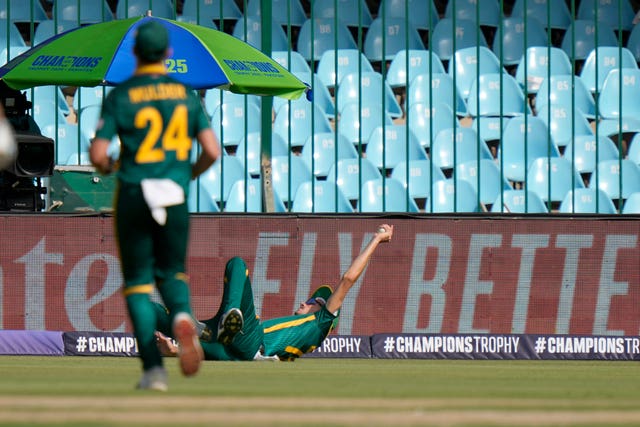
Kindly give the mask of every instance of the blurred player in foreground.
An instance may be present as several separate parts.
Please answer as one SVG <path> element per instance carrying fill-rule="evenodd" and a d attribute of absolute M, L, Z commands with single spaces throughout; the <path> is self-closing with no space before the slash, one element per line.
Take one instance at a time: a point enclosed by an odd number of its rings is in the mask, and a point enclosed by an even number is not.
<path fill-rule="evenodd" d="M 185 266 L 189 232 L 189 215 L 187 201 L 189 182 L 210 167 L 220 154 L 220 147 L 197 95 L 187 87 L 167 75 L 164 60 L 170 53 L 168 32 L 159 22 L 149 22 L 138 26 L 134 50 L 137 59 L 137 68 L 133 76 L 111 91 L 103 103 L 100 122 L 90 149 L 91 161 L 101 173 L 109 173 L 115 168 L 107 150 L 112 139 L 118 134 L 122 145 L 117 174 L 117 187 L 115 201 L 115 225 L 124 282 L 123 292 L 137 341 L 144 374 L 136 387 L 164 392 L 168 389 L 167 376 L 154 334 L 156 329 L 156 312 L 150 296 L 156 284 L 164 302 L 174 315 L 170 320 L 174 335 L 180 344 L 180 367 L 185 377 L 196 374 L 203 356 L 191 307 L 191 298 Z M 190 162 L 193 138 L 201 144 L 203 151 L 193 166 Z"/>
<path fill-rule="evenodd" d="M 342 276 L 334 292 L 326 285 L 319 287 L 306 302 L 301 303 L 294 315 L 262 321 L 256 315 L 249 272 L 245 263 L 241 258 L 235 257 L 228 261 L 225 272 L 222 302 L 217 314 L 212 318 L 198 324 L 206 360 L 293 360 L 317 348 L 337 324 L 341 306 L 348 292 L 357 281 L 379 244 L 391 241 L 394 226 L 384 224 L 379 227 L 370 241 Z M 164 355 L 176 355 L 180 350 L 168 336 L 171 332 L 169 317 L 169 311 L 159 304 L 156 304 L 159 319 L 157 337 L 159 347 Z M 215 335 L 210 331 L 216 331 Z"/>

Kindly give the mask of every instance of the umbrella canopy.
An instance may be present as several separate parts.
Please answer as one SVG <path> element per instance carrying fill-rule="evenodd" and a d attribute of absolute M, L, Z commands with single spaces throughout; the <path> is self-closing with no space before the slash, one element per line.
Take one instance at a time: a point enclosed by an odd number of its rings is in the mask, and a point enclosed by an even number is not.
<path fill-rule="evenodd" d="M 169 74 L 194 89 L 220 88 L 243 94 L 272 95 L 292 99 L 298 98 L 308 87 L 274 60 L 241 40 L 225 33 L 198 25 L 150 16 L 144 16 L 107 22 L 76 28 L 57 35 L 39 44 L 15 58 L 0 69 L 0 78 L 9 86 L 17 90 L 44 85 L 82 86 L 117 85 L 130 77 L 134 72 L 136 61 L 133 51 L 137 26 L 153 19 L 165 26 L 169 33 L 172 52 L 166 63 Z"/>

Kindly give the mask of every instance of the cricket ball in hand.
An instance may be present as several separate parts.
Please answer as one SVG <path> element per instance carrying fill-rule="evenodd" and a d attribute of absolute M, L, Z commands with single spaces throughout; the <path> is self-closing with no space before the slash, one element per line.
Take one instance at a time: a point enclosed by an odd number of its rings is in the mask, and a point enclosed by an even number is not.
<path fill-rule="evenodd" d="M 380 227 L 377 231 L 379 232 L 377 233 L 384 233 L 386 231 L 384 227 Z"/>

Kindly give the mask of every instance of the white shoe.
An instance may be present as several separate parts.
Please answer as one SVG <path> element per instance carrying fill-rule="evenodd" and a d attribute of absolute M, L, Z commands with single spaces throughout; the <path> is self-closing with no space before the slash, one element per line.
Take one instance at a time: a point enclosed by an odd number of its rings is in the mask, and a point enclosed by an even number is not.
<path fill-rule="evenodd" d="M 221 318 L 218 325 L 217 338 L 217 342 L 226 346 L 231 344 L 236 335 L 243 329 L 243 316 L 241 311 L 236 308 L 230 308 Z"/>
<path fill-rule="evenodd" d="M 144 372 L 142 377 L 137 385 L 136 389 L 144 390 L 148 390 L 164 392 L 168 391 L 167 372 L 163 367 L 157 366 Z"/>
<path fill-rule="evenodd" d="M 191 316 L 185 313 L 179 313 L 174 317 L 173 328 L 174 336 L 179 344 L 179 351 L 180 367 L 183 375 L 188 376 L 194 375 L 198 372 L 201 362 L 204 358 L 204 354 L 198 338 L 197 330 L 194 321 Z"/>

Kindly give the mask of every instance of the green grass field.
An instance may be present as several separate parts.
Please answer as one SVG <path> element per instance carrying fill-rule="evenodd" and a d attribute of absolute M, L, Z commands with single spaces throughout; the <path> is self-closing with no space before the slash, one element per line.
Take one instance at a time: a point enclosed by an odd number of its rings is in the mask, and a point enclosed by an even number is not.
<path fill-rule="evenodd" d="M 640 368 L 636 362 L 570 361 L 467 361 L 302 359 L 292 363 L 206 362 L 197 377 L 181 378 L 174 359 L 166 359 L 170 377 L 170 392 L 164 393 L 135 391 L 134 386 L 140 374 L 138 360 L 134 358 L 1 356 L 0 361 L 0 425 L 129 426 L 171 425 L 176 426 L 325 426 L 387 426 L 430 425 L 453 426 L 640 426 Z"/>

